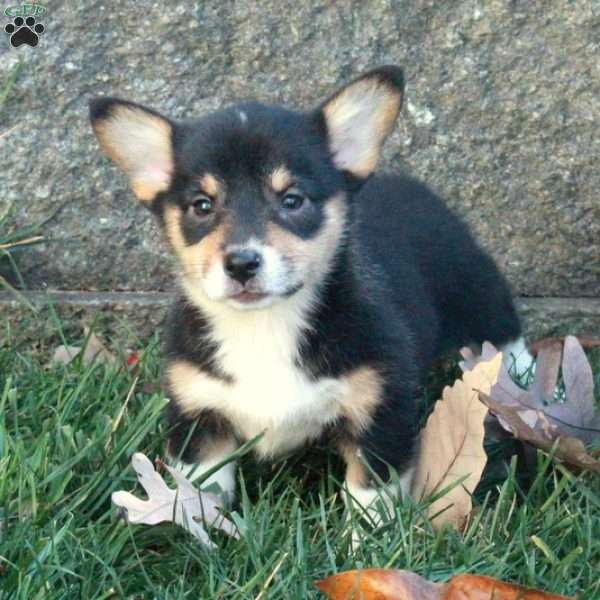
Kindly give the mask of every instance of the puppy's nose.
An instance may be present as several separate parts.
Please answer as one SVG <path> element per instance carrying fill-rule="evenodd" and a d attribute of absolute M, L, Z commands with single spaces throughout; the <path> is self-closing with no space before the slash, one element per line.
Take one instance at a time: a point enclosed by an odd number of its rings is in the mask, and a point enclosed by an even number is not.
<path fill-rule="evenodd" d="M 245 249 L 228 253 L 225 258 L 225 270 L 229 276 L 242 284 L 244 284 L 256 274 L 260 267 L 262 261 L 260 254 L 252 250 Z"/>

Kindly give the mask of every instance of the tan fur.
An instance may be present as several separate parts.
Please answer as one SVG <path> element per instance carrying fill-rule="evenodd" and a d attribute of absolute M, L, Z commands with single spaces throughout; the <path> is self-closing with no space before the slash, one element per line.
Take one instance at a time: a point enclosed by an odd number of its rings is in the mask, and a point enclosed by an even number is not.
<path fill-rule="evenodd" d="M 343 377 L 343 379 L 348 385 L 348 392 L 340 400 L 340 416 L 345 417 L 350 425 L 351 431 L 356 435 L 368 427 L 372 420 L 375 410 L 382 400 L 383 383 L 380 375 L 375 369 L 368 367 L 362 367 Z M 348 441 L 340 441 L 338 448 L 346 463 L 346 484 L 350 494 L 358 504 L 366 506 L 372 503 L 377 496 L 377 492 L 369 483 L 369 471 L 359 448 L 356 444 Z"/>
<path fill-rule="evenodd" d="M 347 207 L 346 207 L 344 195 L 340 193 L 327 203 L 325 210 L 326 220 L 317 236 L 307 240 L 302 240 L 274 223 L 268 223 L 266 237 L 267 243 L 272 245 L 292 263 L 295 274 L 300 275 L 296 278 L 309 283 L 318 283 L 328 270 L 345 228 Z"/>
<path fill-rule="evenodd" d="M 343 378 L 348 384 L 350 392 L 341 401 L 341 413 L 348 421 L 352 426 L 354 433 L 359 433 L 364 430 L 370 425 L 375 410 L 382 400 L 383 384 L 382 379 L 378 372 L 374 369 L 369 367 L 361 367 Z"/>
<path fill-rule="evenodd" d="M 182 259 L 182 255 L 185 251 L 185 244 L 181 228 L 181 223 L 182 211 L 178 206 L 170 205 L 166 205 L 164 212 L 165 232 L 166 236 L 177 255 Z"/>
<path fill-rule="evenodd" d="M 284 192 L 291 184 L 293 180 L 291 174 L 285 167 L 281 166 L 274 170 L 271 174 L 269 178 L 271 188 L 278 193 Z"/>
<path fill-rule="evenodd" d="M 201 371 L 193 364 L 184 360 L 175 360 L 167 367 L 167 379 L 170 388 L 175 396 L 173 400 L 184 413 L 189 414 L 197 413 L 209 406 L 211 401 L 225 396 L 228 391 L 229 385 L 224 381 L 211 376 Z"/>
<path fill-rule="evenodd" d="M 202 190 L 207 195 L 212 198 L 216 198 L 223 193 L 223 186 L 221 182 L 213 175 L 208 172 L 201 177 L 199 182 Z"/>
<path fill-rule="evenodd" d="M 202 239 L 198 245 L 198 251 L 202 258 L 202 274 L 205 275 L 214 263 L 223 259 L 223 254 L 225 234 L 225 225 L 219 225 L 216 229 Z"/>
<path fill-rule="evenodd" d="M 369 480 L 367 469 L 359 453 L 359 449 L 355 444 L 347 442 L 339 444 L 339 451 L 343 458 L 346 464 L 346 483 L 352 488 L 364 488 L 368 486 Z"/>
<path fill-rule="evenodd" d="M 150 203 L 160 191 L 165 191 L 168 187 L 168 183 L 166 182 L 157 187 L 155 183 L 149 183 L 144 180 L 131 180 L 131 187 L 136 197 L 141 201 L 145 203 Z"/>
<path fill-rule="evenodd" d="M 352 173 L 360 177 L 367 177 L 375 168 L 379 157 L 381 145 L 389 132 L 399 113 L 402 99 L 401 95 L 385 84 L 371 79 L 364 79 L 348 86 L 330 100 L 323 109 L 332 142 L 332 148 L 334 155 L 340 150 L 336 146 L 337 139 L 344 140 L 351 128 L 367 127 L 368 122 L 369 140 L 362 144 L 359 151 L 353 159 L 353 165 L 346 165 Z"/>
<path fill-rule="evenodd" d="M 165 232 L 168 239 L 181 262 L 185 275 L 195 280 L 199 276 L 205 275 L 214 263 L 222 260 L 223 246 L 226 233 L 226 227 L 223 223 L 195 244 L 186 246 L 181 228 L 182 210 L 177 206 L 169 205 L 164 210 Z"/>
<path fill-rule="evenodd" d="M 124 106 L 118 106 L 109 117 L 94 124 L 94 130 L 104 152 L 129 176 L 134 193 L 142 202 L 150 203 L 158 193 L 169 188 L 173 165 L 172 145 L 171 141 L 172 129 L 167 121 L 140 109 Z"/>

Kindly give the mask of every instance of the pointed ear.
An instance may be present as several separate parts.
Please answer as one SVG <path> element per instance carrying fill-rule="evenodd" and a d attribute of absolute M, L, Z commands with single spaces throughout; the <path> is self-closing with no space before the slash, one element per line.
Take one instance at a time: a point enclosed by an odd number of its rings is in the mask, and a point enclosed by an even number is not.
<path fill-rule="evenodd" d="M 336 167 L 360 179 L 366 179 L 374 170 L 378 161 L 383 142 L 393 128 L 402 104 L 404 82 L 402 69 L 394 66 L 385 66 L 366 73 L 345 86 L 323 103 L 319 110 L 325 123 L 331 154 Z"/>
<path fill-rule="evenodd" d="M 174 125 L 169 120 L 152 110 L 130 102 L 114 98 L 97 98 L 90 102 L 90 117 L 93 129 L 103 150 L 128 176 L 135 195 L 146 204 L 150 204 L 160 192 L 165 191 L 170 187 L 174 168 L 173 143 Z"/>

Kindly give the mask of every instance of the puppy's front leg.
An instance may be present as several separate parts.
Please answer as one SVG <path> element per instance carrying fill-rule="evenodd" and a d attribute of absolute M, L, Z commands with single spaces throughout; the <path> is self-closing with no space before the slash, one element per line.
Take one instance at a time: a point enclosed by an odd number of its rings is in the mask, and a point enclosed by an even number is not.
<path fill-rule="evenodd" d="M 197 479 L 224 460 L 237 448 L 238 444 L 231 423 L 215 408 L 227 395 L 229 390 L 227 381 L 207 373 L 197 365 L 185 360 L 175 359 L 169 365 L 166 377 L 168 390 L 171 397 L 168 413 L 168 422 L 170 426 L 168 445 L 168 452 L 182 470 L 193 480 Z M 226 501 L 232 502 L 235 491 L 235 462 L 230 462 L 206 479 L 202 484 L 203 490 L 213 484 L 218 484 Z"/>
<path fill-rule="evenodd" d="M 213 411 L 207 409 L 191 419 L 180 413 L 176 407 L 171 407 L 169 417 L 171 428 L 169 435 L 167 451 L 175 465 L 193 482 L 220 463 L 227 459 L 237 448 L 238 444 L 227 421 L 222 417 Z M 235 495 L 235 461 L 230 461 L 202 482 L 202 490 L 207 489 L 216 484 L 223 496 L 224 502 L 231 503 Z"/>
<path fill-rule="evenodd" d="M 358 507 L 373 524 L 379 524 L 386 515 L 393 516 L 395 502 L 399 494 L 406 497 L 410 494 L 413 472 L 412 459 L 414 455 L 415 419 L 414 395 L 409 386 L 391 377 L 385 378 L 374 368 L 363 368 L 357 370 L 345 378 L 349 386 L 347 395 L 342 399 L 342 409 L 345 420 L 345 432 L 340 439 L 339 449 L 346 463 L 346 505 Z M 398 472 L 399 480 L 390 481 L 390 466 Z"/>
<path fill-rule="evenodd" d="M 346 464 L 346 476 L 345 480 L 346 492 L 344 499 L 348 507 L 353 507 L 365 516 L 374 525 L 380 525 L 385 518 L 391 518 L 394 514 L 394 505 L 399 497 L 409 497 L 414 471 L 412 466 L 408 468 L 400 475 L 398 480 L 393 482 L 389 481 L 389 474 L 383 478 L 383 485 L 372 477 L 372 467 L 368 465 L 362 449 L 354 443 L 342 445 L 341 452 Z"/>

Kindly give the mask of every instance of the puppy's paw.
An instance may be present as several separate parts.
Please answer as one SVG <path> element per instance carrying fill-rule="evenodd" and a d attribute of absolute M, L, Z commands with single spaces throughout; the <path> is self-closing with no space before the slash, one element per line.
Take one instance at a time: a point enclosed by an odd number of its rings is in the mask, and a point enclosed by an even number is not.
<path fill-rule="evenodd" d="M 399 486 L 395 484 L 389 484 L 382 487 L 359 488 L 348 486 L 344 494 L 344 500 L 347 507 L 345 534 L 350 536 L 350 552 L 354 554 L 367 538 L 367 532 L 363 525 L 374 530 L 396 518 L 395 505 L 399 500 Z"/>
<path fill-rule="evenodd" d="M 503 354 L 503 362 L 505 367 L 511 376 L 516 380 L 526 385 L 535 373 L 535 360 L 529 351 L 523 338 L 520 338 L 501 347 L 500 350 Z"/>

